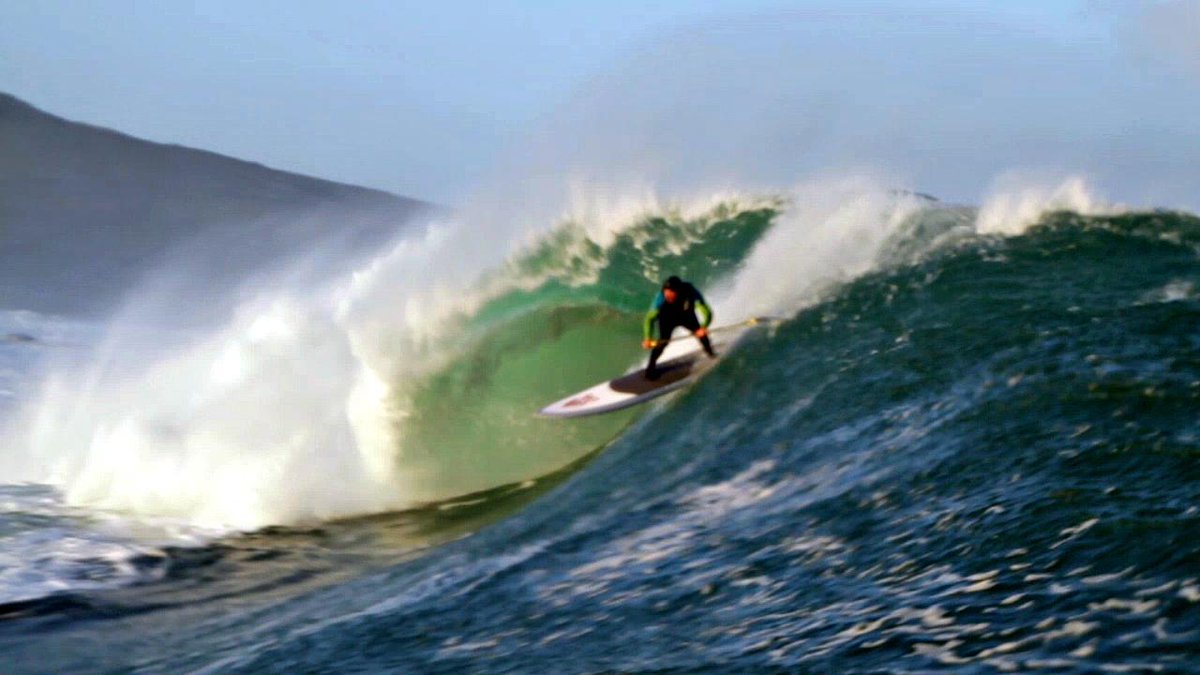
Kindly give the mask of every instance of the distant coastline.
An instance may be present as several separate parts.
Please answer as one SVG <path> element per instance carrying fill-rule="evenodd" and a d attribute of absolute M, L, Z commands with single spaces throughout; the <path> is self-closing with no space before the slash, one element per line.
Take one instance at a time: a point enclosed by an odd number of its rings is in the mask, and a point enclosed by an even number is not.
<path fill-rule="evenodd" d="M 199 238 L 217 243 L 192 261 L 217 283 L 233 283 L 263 265 L 305 249 L 310 243 L 333 237 L 346 247 L 368 247 L 393 234 L 399 226 L 437 208 L 432 204 L 383 192 L 281 171 L 206 151 L 149 142 L 107 129 L 69 121 L 40 110 L 12 96 L 0 92 L 0 309 L 20 309 L 80 316 L 104 315 L 148 271 Z"/>

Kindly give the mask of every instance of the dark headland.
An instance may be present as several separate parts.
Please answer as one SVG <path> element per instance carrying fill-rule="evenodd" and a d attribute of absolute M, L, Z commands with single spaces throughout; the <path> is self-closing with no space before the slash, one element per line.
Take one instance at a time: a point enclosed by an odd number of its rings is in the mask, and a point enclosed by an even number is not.
<path fill-rule="evenodd" d="M 430 204 L 377 191 L 289 173 L 205 151 L 144 141 L 115 131 L 65 120 L 37 109 L 10 95 L 0 93 L 0 310 L 21 309 L 72 315 L 99 315 L 109 310 L 150 271 L 182 264 L 193 277 L 202 277 L 214 288 L 236 284 L 259 268 L 304 252 L 318 242 L 333 242 L 344 250 L 378 245 L 405 223 L 434 208 Z"/>

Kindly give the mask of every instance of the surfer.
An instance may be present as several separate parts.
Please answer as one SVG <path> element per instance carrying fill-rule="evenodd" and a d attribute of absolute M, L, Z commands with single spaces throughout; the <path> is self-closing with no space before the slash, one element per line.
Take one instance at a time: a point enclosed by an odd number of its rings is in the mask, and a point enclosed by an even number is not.
<path fill-rule="evenodd" d="M 682 326 L 691 331 L 699 340 L 707 355 L 714 359 L 716 355 L 709 340 L 707 328 L 711 322 L 713 313 L 701 294 L 691 283 L 682 280 L 676 276 L 670 276 L 664 283 L 645 317 L 643 347 L 651 350 L 645 374 L 647 379 L 654 380 L 658 378 L 657 361 L 666 347 L 675 328 Z M 653 325 L 658 322 L 660 339 L 656 341 L 652 337 Z M 697 311 L 702 315 L 702 319 L 696 318 Z"/>

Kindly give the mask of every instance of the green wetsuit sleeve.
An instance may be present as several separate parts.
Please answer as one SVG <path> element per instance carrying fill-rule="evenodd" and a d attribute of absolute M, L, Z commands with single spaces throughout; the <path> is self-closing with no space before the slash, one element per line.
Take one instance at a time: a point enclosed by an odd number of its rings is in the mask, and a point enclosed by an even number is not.
<path fill-rule="evenodd" d="M 652 336 L 653 326 L 659 315 L 659 310 L 656 308 L 651 308 L 645 316 L 643 330 L 644 340 L 649 340 Z"/>
<path fill-rule="evenodd" d="M 702 315 L 701 326 L 706 328 L 710 325 L 713 315 L 711 308 L 702 300 L 696 302 L 696 310 Z"/>

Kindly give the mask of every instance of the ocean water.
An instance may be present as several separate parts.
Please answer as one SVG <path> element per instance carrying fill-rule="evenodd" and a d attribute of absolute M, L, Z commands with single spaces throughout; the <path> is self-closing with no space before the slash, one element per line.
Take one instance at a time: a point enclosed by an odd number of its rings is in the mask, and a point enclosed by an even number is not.
<path fill-rule="evenodd" d="M 715 201 L 687 209 L 656 206 L 604 231 L 568 219 L 449 296 L 433 285 L 389 304 L 374 300 L 430 253 L 407 238 L 321 302 L 275 294 L 205 335 L 171 336 L 129 358 L 113 352 L 130 330 L 121 324 L 79 325 L 26 313 L 7 315 L 0 352 L 0 407 L 7 419 L 0 486 L 0 652 L 8 672 L 921 672 L 940 669 L 1159 672 L 1196 671 L 1200 621 L 1200 219 L 1183 212 L 1040 208 L 1033 215 L 944 204 L 914 194 L 838 195 L 825 210 L 794 196 Z M 648 406 L 580 421 L 545 420 L 532 415 L 541 405 L 640 362 L 640 318 L 660 278 L 672 272 L 697 282 L 715 305 L 718 325 L 766 312 L 784 317 L 778 325 L 751 333 L 696 385 Z"/>

